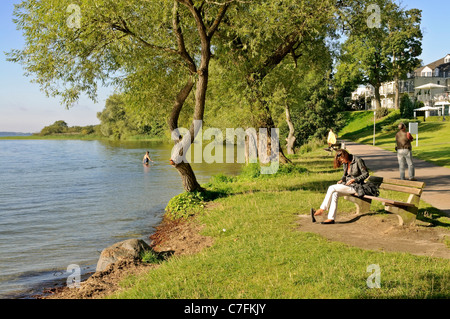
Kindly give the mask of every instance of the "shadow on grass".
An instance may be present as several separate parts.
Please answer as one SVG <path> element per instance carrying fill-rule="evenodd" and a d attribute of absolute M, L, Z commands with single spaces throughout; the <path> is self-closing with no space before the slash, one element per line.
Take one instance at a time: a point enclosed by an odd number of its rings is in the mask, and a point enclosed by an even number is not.
<path fill-rule="evenodd" d="M 450 218 L 446 218 L 448 217 L 442 212 L 438 209 L 433 207 L 429 207 L 425 208 L 421 208 L 418 210 L 417 217 L 418 220 L 432 224 L 431 225 L 427 227 L 439 227 L 450 228 Z M 444 218 L 448 219 L 448 222 L 443 222 L 437 219 L 445 217 Z"/>

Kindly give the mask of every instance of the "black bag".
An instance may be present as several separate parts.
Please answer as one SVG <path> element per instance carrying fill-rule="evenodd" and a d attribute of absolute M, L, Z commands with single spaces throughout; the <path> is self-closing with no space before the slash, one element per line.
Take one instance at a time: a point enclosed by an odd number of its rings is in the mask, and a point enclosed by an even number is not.
<path fill-rule="evenodd" d="M 377 184 L 370 182 L 366 182 L 368 183 L 360 184 L 356 184 L 353 186 L 355 190 L 358 193 L 356 194 L 358 197 L 362 197 L 365 195 L 378 197 L 379 195 L 379 184 Z"/>

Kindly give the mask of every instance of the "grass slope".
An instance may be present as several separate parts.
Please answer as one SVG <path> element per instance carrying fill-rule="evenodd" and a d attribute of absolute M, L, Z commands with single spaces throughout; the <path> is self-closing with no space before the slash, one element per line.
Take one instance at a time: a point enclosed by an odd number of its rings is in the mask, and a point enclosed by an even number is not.
<path fill-rule="evenodd" d="M 400 119 L 398 111 L 393 111 L 388 116 L 376 121 L 375 145 L 381 148 L 394 152 L 395 143 L 396 125 L 401 121 L 408 122 L 406 121 L 419 122 L 419 132 L 412 144 L 413 148 L 413 156 L 417 158 L 431 162 L 439 166 L 450 167 L 450 141 L 447 136 L 450 136 L 450 122 L 447 116 L 446 121 L 442 121 L 442 117 L 428 118 L 426 122 L 418 120 L 404 120 Z M 359 111 L 357 112 L 349 112 L 344 115 L 348 123 L 339 133 L 340 138 L 347 139 L 364 144 L 373 144 L 373 111 Z M 418 146 L 415 145 L 418 138 Z"/>
<path fill-rule="evenodd" d="M 208 188 L 223 195 L 215 201 L 214 208 L 196 214 L 195 221 L 205 225 L 203 235 L 214 237 L 214 245 L 198 254 L 189 256 L 173 257 L 162 263 L 158 268 L 143 275 L 130 277 L 122 283 L 123 290 L 109 298 L 269 298 L 273 299 L 314 298 L 448 298 L 450 294 L 450 262 L 445 259 L 415 256 L 407 253 L 392 253 L 364 250 L 336 242 L 331 242 L 318 235 L 298 231 L 298 214 L 308 214 L 309 207 L 318 207 L 323 199 L 326 188 L 341 177 L 341 171 L 332 169 L 330 160 L 320 150 L 294 160 L 295 165 L 282 167 L 276 175 L 260 176 L 254 168 L 245 168 L 241 176 L 232 178 L 215 178 Z M 371 273 L 366 269 L 373 264 L 379 265 L 381 272 L 381 289 L 368 289 L 367 280 Z M 354 212 L 354 205 L 345 201 L 340 201 L 340 209 Z M 441 225 L 448 227 L 450 223 L 448 219 L 439 221 Z M 432 209 L 422 202 L 421 211 Z"/>

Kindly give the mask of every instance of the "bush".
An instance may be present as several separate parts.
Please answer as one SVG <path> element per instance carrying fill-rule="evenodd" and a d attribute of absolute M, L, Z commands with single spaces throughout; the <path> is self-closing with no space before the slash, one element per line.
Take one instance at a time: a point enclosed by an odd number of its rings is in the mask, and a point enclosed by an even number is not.
<path fill-rule="evenodd" d="M 210 180 L 211 184 L 228 183 L 234 182 L 236 179 L 235 177 L 224 175 L 226 174 L 221 173 L 219 174 L 212 176 Z"/>
<path fill-rule="evenodd" d="M 201 211 L 204 207 L 202 192 L 185 192 L 178 195 L 172 198 L 169 202 L 165 209 L 166 213 L 166 217 L 172 220 L 182 219 L 181 218 L 185 219 Z"/>
<path fill-rule="evenodd" d="M 306 143 L 301 146 L 297 149 L 296 148 L 296 153 L 301 154 L 303 154 L 311 152 L 323 147 L 324 143 L 326 143 L 327 142 L 323 140 L 325 139 L 314 138 L 312 139 L 311 139 Z"/>
<path fill-rule="evenodd" d="M 165 259 L 164 255 L 162 254 L 156 253 L 156 252 L 152 250 L 148 250 L 148 251 L 143 252 L 140 257 L 142 262 L 145 263 L 154 264 L 158 264 L 162 263 Z"/>
<path fill-rule="evenodd" d="M 267 178 L 290 174 L 303 173 L 307 171 L 307 169 L 301 166 L 294 164 L 280 164 L 278 171 L 274 174 L 261 174 L 261 166 L 257 163 L 251 163 L 243 167 L 241 173 L 238 177 L 239 180 L 245 180 L 261 178 Z"/>
<path fill-rule="evenodd" d="M 400 101 L 400 113 L 402 118 L 409 118 L 407 119 L 413 118 L 414 114 L 414 110 L 415 106 L 413 101 L 412 101 L 407 93 L 403 94 Z"/>
<path fill-rule="evenodd" d="M 211 183 L 207 185 L 213 189 L 209 190 L 190 192 L 185 192 L 178 195 L 172 198 L 169 202 L 165 209 L 166 213 L 165 216 L 171 220 L 186 219 L 192 216 L 202 212 L 205 206 L 206 202 L 228 195 L 228 190 L 216 185 Z"/>
<path fill-rule="evenodd" d="M 385 133 L 394 132 L 398 131 L 398 126 L 400 123 L 404 123 L 406 125 L 407 131 L 410 122 L 420 122 L 419 120 L 411 119 L 399 119 L 394 122 L 389 124 L 382 127 L 382 132 Z"/>
<path fill-rule="evenodd" d="M 387 108 L 381 107 L 376 110 L 376 118 L 379 119 L 384 117 L 388 115 L 389 114 L 389 110 Z"/>

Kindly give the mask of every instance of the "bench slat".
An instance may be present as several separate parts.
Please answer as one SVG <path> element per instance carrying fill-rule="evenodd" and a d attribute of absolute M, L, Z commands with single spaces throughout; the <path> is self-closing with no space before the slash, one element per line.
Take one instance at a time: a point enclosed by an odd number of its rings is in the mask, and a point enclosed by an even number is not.
<path fill-rule="evenodd" d="M 422 193 L 422 189 L 418 188 L 414 188 L 397 185 L 382 183 L 379 188 L 385 190 L 390 190 L 395 191 L 412 194 L 417 195 L 421 195 Z"/>
<path fill-rule="evenodd" d="M 369 181 L 376 183 L 383 183 L 397 185 L 409 187 L 420 188 L 424 188 L 425 186 L 425 182 L 416 181 L 402 180 L 396 179 L 386 178 L 375 176 L 369 176 Z"/>
<path fill-rule="evenodd" d="M 412 207 L 416 206 L 415 205 L 410 203 L 388 199 L 377 197 L 365 195 L 364 198 L 366 198 L 379 201 L 384 203 L 387 204 L 399 206 Z"/>

